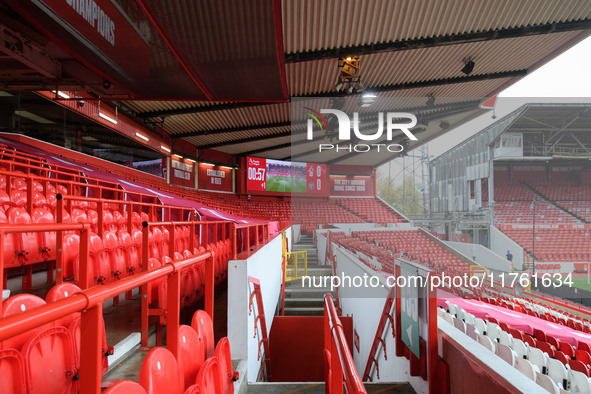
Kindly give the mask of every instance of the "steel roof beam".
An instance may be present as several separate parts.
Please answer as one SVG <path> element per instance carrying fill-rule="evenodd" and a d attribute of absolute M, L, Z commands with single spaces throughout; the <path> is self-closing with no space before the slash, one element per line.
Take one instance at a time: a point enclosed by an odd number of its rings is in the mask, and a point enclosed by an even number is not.
<path fill-rule="evenodd" d="M 373 44 L 361 45 L 343 48 L 335 48 L 295 53 L 285 55 L 285 63 L 292 63 L 333 59 L 348 56 L 357 56 L 437 47 L 472 43 L 511 38 L 516 38 L 528 36 L 577 31 L 591 29 L 591 20 L 583 20 L 581 21 L 574 21 L 517 27 L 499 30 L 491 30 L 450 35 Z"/>

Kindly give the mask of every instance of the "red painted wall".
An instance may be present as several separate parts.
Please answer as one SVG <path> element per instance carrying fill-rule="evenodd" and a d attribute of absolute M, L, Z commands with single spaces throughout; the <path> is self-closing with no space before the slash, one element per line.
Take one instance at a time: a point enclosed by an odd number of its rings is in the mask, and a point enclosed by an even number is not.
<path fill-rule="evenodd" d="M 324 344 L 324 316 L 318 316 L 275 316 L 273 322 L 270 337 L 271 368 L 274 382 L 297 382 L 324 381 L 324 358 L 323 354 Z M 353 349 L 353 317 L 340 317 L 350 351 Z"/>

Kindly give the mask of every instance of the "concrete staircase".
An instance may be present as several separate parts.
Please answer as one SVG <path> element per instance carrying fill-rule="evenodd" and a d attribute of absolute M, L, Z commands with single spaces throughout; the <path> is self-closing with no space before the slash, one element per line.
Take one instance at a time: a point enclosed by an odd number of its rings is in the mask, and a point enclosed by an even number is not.
<path fill-rule="evenodd" d="M 302 279 L 294 280 L 286 283 L 285 296 L 285 316 L 322 316 L 324 312 L 323 298 L 325 293 L 331 293 L 334 297 L 335 293 L 330 291 L 330 278 L 333 272 L 331 266 L 319 266 L 317 263 L 316 247 L 313 241 L 312 237 L 302 237 L 300 243 L 294 245 L 293 251 L 297 251 L 306 250 L 308 258 L 308 275 L 311 279 L 311 285 L 307 279 L 304 284 Z M 315 284 L 323 284 L 319 287 L 312 286 Z M 324 287 L 325 277 L 328 277 Z"/>

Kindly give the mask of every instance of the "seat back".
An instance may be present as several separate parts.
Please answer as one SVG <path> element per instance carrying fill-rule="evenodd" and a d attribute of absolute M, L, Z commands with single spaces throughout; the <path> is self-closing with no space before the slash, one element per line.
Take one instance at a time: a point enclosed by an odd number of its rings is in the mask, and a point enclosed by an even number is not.
<path fill-rule="evenodd" d="M 548 363 L 548 376 L 561 387 L 566 390 L 568 387 L 568 372 L 566 368 L 562 362 L 557 359 L 550 359 Z"/>
<path fill-rule="evenodd" d="M 518 339 L 513 338 L 512 343 L 512 347 L 511 345 L 512 350 L 516 352 L 518 357 L 518 358 L 522 358 L 527 357 L 527 348 L 524 342 Z"/>
<path fill-rule="evenodd" d="M 119 381 L 111 386 L 102 393 L 104 394 L 147 394 L 145 389 L 139 384 L 135 382 L 131 381 L 123 380 L 124 381 Z"/>
<path fill-rule="evenodd" d="M 79 368 L 80 364 L 81 338 L 81 319 L 82 318 L 78 317 L 71 322 L 68 328 L 73 341 L 76 367 Z M 108 357 L 111 353 L 112 348 L 109 348 L 107 344 L 106 333 L 103 320 L 102 330 L 101 357 L 101 370 L 102 376 L 108 372 Z"/>
<path fill-rule="evenodd" d="M 488 337 L 482 334 L 479 334 L 478 337 L 477 342 L 479 343 L 489 350 L 493 352 L 495 351 L 495 346 L 491 339 Z"/>
<path fill-rule="evenodd" d="M 63 327 L 53 327 L 40 332 L 33 336 L 24 344 L 21 352 L 24 360 L 27 382 L 28 392 L 35 393 L 76 393 L 75 375 L 77 374 L 76 370 L 74 349 L 72 337 L 67 329 Z"/>
<path fill-rule="evenodd" d="M 589 379 L 587 375 L 579 371 L 571 370 L 570 373 L 570 392 L 576 393 L 587 394 L 591 394 L 591 385 Z"/>
<path fill-rule="evenodd" d="M 528 360 L 521 358 L 516 358 L 515 361 L 515 368 L 530 379 L 534 381 L 535 381 L 536 376 L 535 375 L 535 371 L 533 366 Z"/>
<path fill-rule="evenodd" d="M 78 234 L 73 234 L 65 234 L 63 240 L 63 265 L 62 269 L 64 278 L 68 278 L 74 275 L 74 266 L 76 262 L 79 257 L 80 247 L 80 238 Z"/>
<path fill-rule="evenodd" d="M 74 284 L 70 282 L 63 282 L 52 287 L 49 291 L 46 296 L 46 302 L 49 303 L 57 301 L 71 296 L 82 291 L 79 287 Z M 80 317 L 80 312 L 78 312 L 57 320 L 55 322 L 55 326 L 62 326 L 68 328 L 72 321 Z"/>
<path fill-rule="evenodd" d="M 49 231 L 47 232 L 43 232 L 37 233 L 38 241 L 41 252 L 42 259 L 46 261 L 56 259 L 56 231 Z M 47 224 L 54 223 L 55 221 L 53 214 L 45 208 L 34 208 L 32 215 L 32 223 L 42 224 Z"/>
<path fill-rule="evenodd" d="M 46 304 L 46 302 L 40 297 L 30 294 L 20 294 L 18 295 L 14 295 L 3 301 L 2 318 L 22 313 L 23 312 L 37 308 Z M 29 338 L 37 333 L 53 326 L 53 324 L 48 324 L 22 333 L 18 335 L 0 342 L 0 349 L 11 349 L 21 350 L 24 344 Z"/>
<path fill-rule="evenodd" d="M 220 394 L 224 393 L 221 373 L 221 369 L 218 361 L 216 357 L 212 357 L 207 359 L 199 371 L 196 382 L 200 387 L 203 393 Z"/>
<path fill-rule="evenodd" d="M 503 344 L 499 343 L 497 343 L 495 349 L 495 354 L 512 366 L 514 366 L 514 362 L 515 358 L 514 354 L 511 348 Z"/>
<path fill-rule="evenodd" d="M 546 375 L 543 374 L 539 372 L 536 372 L 536 383 L 546 390 L 547 391 L 553 394 L 560 394 L 558 386 Z"/>
<path fill-rule="evenodd" d="M 203 342 L 199 340 L 198 336 L 194 329 L 186 325 L 180 325 L 178 332 L 178 355 L 177 362 L 182 375 L 184 384 L 183 388 L 186 389 L 195 383 L 199 370 L 205 361 L 204 354 Z"/>
<path fill-rule="evenodd" d="M 88 266 L 89 274 L 93 284 L 103 283 L 105 279 L 100 276 L 99 265 L 99 257 L 100 251 L 104 249 L 102 239 L 96 234 L 91 232 L 89 236 L 89 259 Z M 80 271 L 79 256 L 75 262 L 73 268 L 74 275 L 74 279 L 79 282 L 80 280 Z"/>
<path fill-rule="evenodd" d="M 183 387 L 177 363 L 172 353 L 168 350 L 164 348 L 154 348 L 147 355 L 143 363 L 140 371 L 139 382 L 142 387 L 146 390 L 147 394 L 178 394 L 183 392 Z"/>
<path fill-rule="evenodd" d="M 20 255 L 20 259 L 16 255 L 17 259 L 16 264 L 20 266 L 19 262 L 23 264 L 32 264 L 41 261 L 39 247 L 39 242 L 37 233 L 19 233 L 15 235 L 20 248 L 17 254 Z M 9 209 L 7 213 L 8 223 L 11 224 L 27 225 L 32 223 L 30 215 L 22 208 L 14 207 Z M 10 267 L 10 265 L 5 265 L 5 267 Z"/>
<path fill-rule="evenodd" d="M 231 357 L 230 344 L 228 338 L 224 337 L 218 341 L 214 353 L 215 357 L 218 361 L 220 367 L 220 371 L 222 383 L 222 390 L 223 394 L 234 394 L 233 377 L 232 362 Z"/>
<path fill-rule="evenodd" d="M 4 349 L 0 351 L 0 393 L 22 394 L 26 394 L 26 381 L 24 365 L 24 361 L 20 352 L 14 349 Z"/>
<path fill-rule="evenodd" d="M 117 280 L 127 276 L 127 248 L 121 245 L 116 234 L 110 231 L 108 231 L 103 234 L 103 241 L 105 249 L 110 251 L 110 262 L 111 276 L 113 280 Z"/>
<path fill-rule="evenodd" d="M 202 310 L 197 310 L 194 314 L 192 318 L 191 327 L 195 330 L 198 335 L 200 339 L 204 343 L 205 359 L 212 357 L 214 354 L 215 339 L 214 337 L 213 324 L 210 316 L 206 312 Z"/>
<path fill-rule="evenodd" d="M 473 324 L 466 324 L 466 334 L 471 338 L 474 340 L 477 340 L 479 332 L 478 331 Z"/>

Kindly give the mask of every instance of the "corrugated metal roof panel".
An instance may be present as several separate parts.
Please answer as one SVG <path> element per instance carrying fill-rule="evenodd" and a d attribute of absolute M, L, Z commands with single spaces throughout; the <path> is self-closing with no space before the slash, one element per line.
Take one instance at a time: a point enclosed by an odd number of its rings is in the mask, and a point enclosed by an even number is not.
<path fill-rule="evenodd" d="M 325 1 L 303 0 L 283 0 L 283 23 L 284 49 L 286 53 L 292 53 L 369 44 L 492 30 L 559 22 L 587 19 L 591 16 L 591 3 L 586 0 L 524 0 L 520 1 L 508 0 L 489 0 L 485 1 L 463 0 L 436 1 L 430 0 L 402 1 L 380 0 L 371 1 L 361 0 L 329 0 Z"/>

